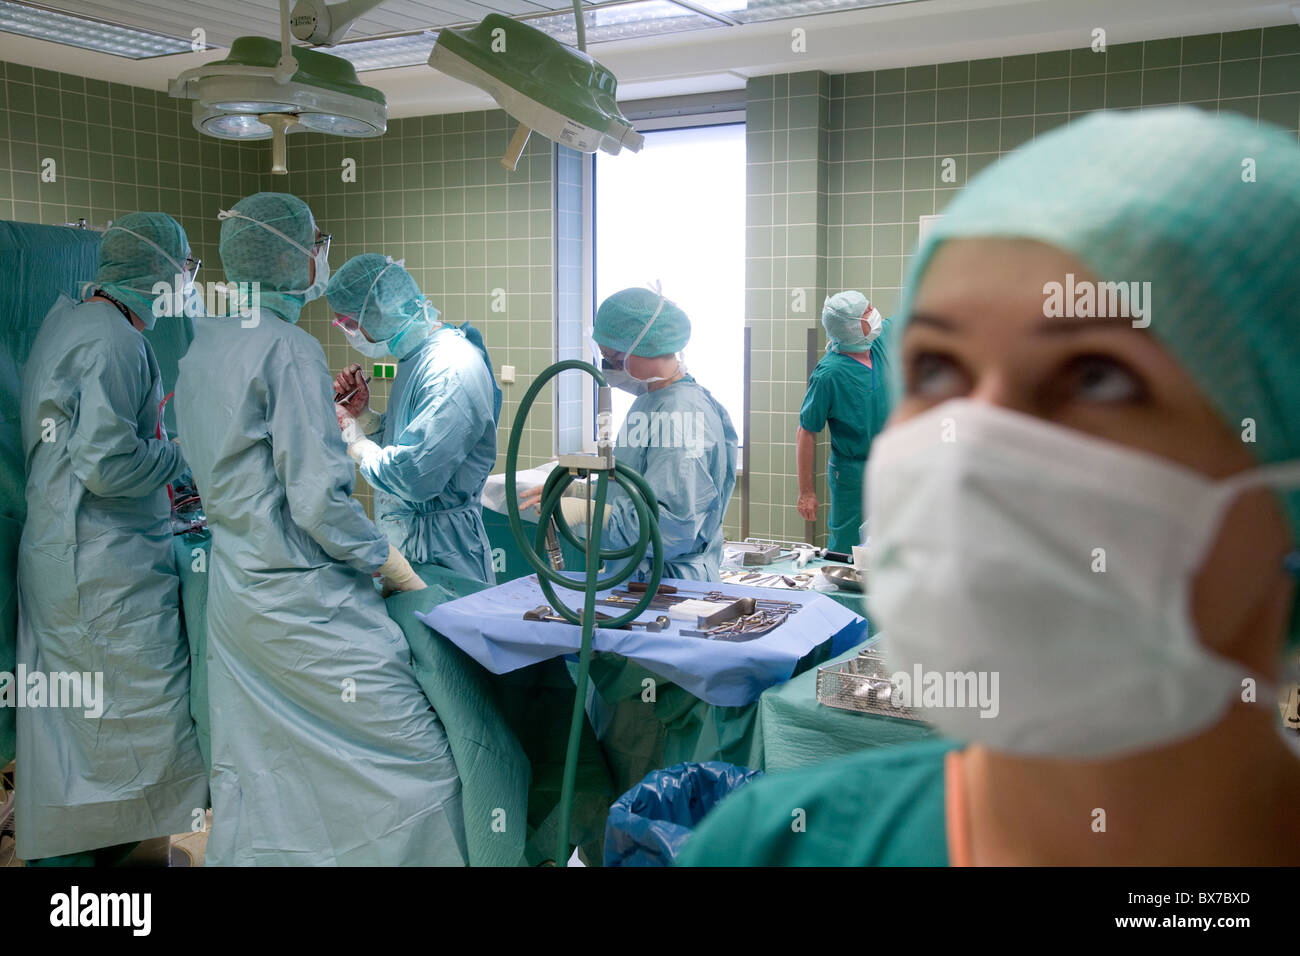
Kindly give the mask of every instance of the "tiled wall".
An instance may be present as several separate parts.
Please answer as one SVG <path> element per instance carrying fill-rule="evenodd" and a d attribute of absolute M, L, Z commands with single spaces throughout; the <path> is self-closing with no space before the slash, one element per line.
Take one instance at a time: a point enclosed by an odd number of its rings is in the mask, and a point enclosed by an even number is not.
<path fill-rule="evenodd" d="M 516 367 L 516 385 L 503 384 L 503 406 L 498 432 L 501 468 L 517 405 L 532 377 L 552 361 L 554 328 L 553 227 L 553 164 L 551 142 L 533 135 L 515 171 L 509 172 L 499 163 L 514 127 L 500 110 L 392 120 L 382 138 L 352 141 L 318 134 L 290 135 L 288 155 L 289 176 L 264 177 L 262 188 L 292 192 L 309 203 L 320 227 L 334 236 L 330 258 L 335 270 L 356 254 L 377 252 L 401 259 L 444 320 L 458 325 L 467 321 L 482 331 L 497 377 L 503 364 Z M 549 385 L 534 404 L 520 450 L 521 468 L 541 463 L 551 458 L 553 412 Z M 322 300 L 308 305 L 299 323 L 324 343 L 329 364 L 335 370 L 360 359 L 333 327 L 327 304 Z M 391 382 L 373 383 L 373 408 L 384 408 Z"/>
<path fill-rule="evenodd" d="M 750 441 L 746 456 L 749 473 L 749 533 L 753 536 L 802 541 L 809 538 L 806 524 L 793 507 L 797 498 L 795 428 L 807 381 L 808 329 L 819 322 L 822 303 L 828 293 L 827 267 L 830 118 L 829 109 L 830 77 L 821 72 L 752 78 L 747 87 L 746 323 L 751 327 Z M 828 497 L 824 470 L 829 453 L 828 433 L 823 432 L 817 444 L 817 493 L 823 504 L 817 525 L 819 534 L 824 536 Z"/>
<path fill-rule="evenodd" d="M 330 260 L 335 269 L 360 252 L 383 252 L 402 259 L 447 321 L 471 322 L 482 331 L 497 373 L 506 364 L 516 366 L 518 385 L 505 385 L 499 435 L 502 461 L 517 402 L 535 373 L 551 362 L 554 331 L 553 226 L 554 178 L 551 142 L 535 135 L 513 173 L 499 165 L 511 130 L 502 111 L 393 120 L 383 138 L 349 141 L 306 133 L 289 136 L 289 176 L 271 176 L 268 143 L 239 144 L 199 135 L 191 123 L 191 104 L 158 92 L 0 62 L 0 219 L 58 224 L 83 218 L 96 226 L 135 210 L 162 210 L 175 216 L 186 230 L 196 254 L 204 260 L 199 280 L 221 279 L 217 211 L 260 189 L 293 192 L 308 202 L 323 229 L 335 235 Z M 552 407 L 549 387 L 535 404 L 520 452 L 523 467 L 547 460 L 552 454 Z M 300 324 L 319 338 L 334 370 L 359 359 L 331 326 L 324 300 L 306 307 Z M 391 382 L 373 382 L 373 407 L 384 409 Z M 343 181 L 343 159 L 355 159 L 355 181 Z M 53 159 L 53 181 L 41 181 L 46 159 Z M 368 502 L 369 488 L 359 480 L 357 496 Z"/>
<path fill-rule="evenodd" d="M 96 226 L 134 210 L 163 210 L 175 216 L 186 230 L 196 254 L 205 260 L 199 279 L 219 277 L 217 211 L 258 188 L 266 159 L 266 145 L 242 145 L 200 136 L 191 126 L 191 105 L 162 93 L 9 63 L 0 63 L 3 80 L 0 98 L 0 218 L 56 225 L 84 218 Z M 42 171 L 52 169 L 53 181 L 42 179 Z"/>
<path fill-rule="evenodd" d="M 805 343 L 808 328 L 816 328 L 820 348 L 826 342 L 818 320 L 823 290 L 860 289 L 889 317 L 897 309 L 907 261 L 917 242 L 919 216 L 939 212 L 970 177 L 1019 144 L 1097 108 L 1127 109 L 1184 103 L 1210 110 L 1233 111 L 1300 131 L 1300 25 L 1116 45 L 1102 53 L 1074 50 L 832 76 L 813 73 L 752 79 L 748 86 L 749 133 L 748 317 L 755 330 L 753 423 L 755 476 L 750 511 L 750 533 L 795 537 L 804 524 L 795 512 L 793 437 L 806 380 Z M 807 312 L 793 310 L 792 289 L 810 289 Z M 943 159 L 955 160 L 955 182 L 942 181 Z M 770 438 L 767 462 L 758 443 Z M 819 465 L 824 471 L 827 453 L 819 446 Z M 825 535 L 824 508 L 817 534 Z"/>

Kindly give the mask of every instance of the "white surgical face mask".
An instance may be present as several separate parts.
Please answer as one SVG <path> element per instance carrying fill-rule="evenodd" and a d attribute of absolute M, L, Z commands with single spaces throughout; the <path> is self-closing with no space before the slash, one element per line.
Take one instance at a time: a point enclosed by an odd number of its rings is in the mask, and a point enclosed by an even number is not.
<path fill-rule="evenodd" d="M 308 288 L 301 292 L 308 303 L 323 295 L 330 277 L 330 268 L 328 258 L 328 244 L 323 243 L 308 253 L 315 265 L 314 278 Z"/>
<path fill-rule="evenodd" d="M 363 356 L 375 359 L 383 358 L 389 354 L 388 341 L 376 342 L 369 341 L 362 336 L 358 335 L 349 339 L 349 345 Z"/>
<path fill-rule="evenodd" d="M 869 331 L 865 337 L 867 343 L 874 342 L 879 336 L 883 327 L 883 320 L 878 309 L 873 307 L 869 313 L 865 318 L 868 324 Z"/>
<path fill-rule="evenodd" d="M 620 389 L 635 396 L 639 396 L 648 392 L 648 387 L 647 383 L 636 378 L 623 368 L 606 367 L 603 362 L 601 372 L 610 386 Z"/>
<path fill-rule="evenodd" d="M 1228 505 L 1247 487 L 1300 487 L 1300 462 L 1255 469 L 1218 482 L 1154 456 L 980 402 L 956 399 L 882 433 L 874 442 L 868 466 L 871 573 L 868 601 L 893 667 L 909 675 L 937 673 L 948 683 L 962 674 L 997 674 L 997 707 L 924 707 L 924 715 L 946 734 L 1005 752 L 1059 758 L 1101 758 L 1158 747 L 1202 732 L 1222 717 L 1252 675 L 1245 666 L 1214 654 L 1199 641 L 1191 614 L 1191 584 L 1215 540 Z M 1270 691 L 1261 685 L 1256 699 L 1271 707 Z"/>

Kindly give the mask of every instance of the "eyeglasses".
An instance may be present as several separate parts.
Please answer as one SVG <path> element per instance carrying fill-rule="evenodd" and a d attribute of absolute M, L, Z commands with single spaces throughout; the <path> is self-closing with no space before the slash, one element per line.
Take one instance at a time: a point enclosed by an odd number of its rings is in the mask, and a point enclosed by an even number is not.
<path fill-rule="evenodd" d="M 313 253 L 323 245 L 327 251 L 328 249 L 332 238 L 332 234 L 327 233 L 323 234 L 312 243 L 312 247 Z"/>
<path fill-rule="evenodd" d="M 337 314 L 334 320 L 333 324 L 341 329 L 350 337 L 355 337 L 362 334 L 361 326 L 355 316 L 343 314 Z"/>
<path fill-rule="evenodd" d="M 201 259 L 196 257 L 187 257 L 184 262 L 186 270 L 191 279 L 195 278 L 201 265 Z"/>

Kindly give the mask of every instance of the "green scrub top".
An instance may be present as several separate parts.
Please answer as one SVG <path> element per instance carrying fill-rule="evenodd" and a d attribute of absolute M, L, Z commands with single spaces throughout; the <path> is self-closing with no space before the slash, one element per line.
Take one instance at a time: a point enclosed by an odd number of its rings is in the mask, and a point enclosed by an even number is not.
<path fill-rule="evenodd" d="M 828 521 L 831 549 L 848 553 L 853 545 L 862 543 L 859 530 L 863 521 L 863 479 L 866 459 L 873 439 L 883 428 L 893 406 L 889 386 L 892 369 L 882 334 L 870 346 L 872 368 L 867 367 L 845 353 L 827 352 L 812 372 L 799 419 L 800 427 L 815 434 L 829 425 L 832 451 L 827 470 L 831 507 Z"/>
<path fill-rule="evenodd" d="M 945 810 L 944 755 L 961 745 L 951 740 L 931 740 L 909 745 L 863 752 L 805 769 L 759 777 L 729 797 L 704 818 L 675 861 L 680 866 L 949 866 Z"/>

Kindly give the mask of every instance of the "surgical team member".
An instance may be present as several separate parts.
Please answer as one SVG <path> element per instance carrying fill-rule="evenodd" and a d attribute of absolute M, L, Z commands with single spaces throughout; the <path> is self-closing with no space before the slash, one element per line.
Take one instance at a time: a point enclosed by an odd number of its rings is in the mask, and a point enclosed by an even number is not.
<path fill-rule="evenodd" d="M 330 280 L 325 295 L 352 347 L 368 358 L 396 357 L 399 367 L 385 416 L 369 410 L 369 392 L 359 364 L 351 366 L 335 378 L 336 393 L 354 397 L 338 407 L 349 455 L 359 464 L 362 475 L 375 490 L 375 518 L 394 546 L 412 563 L 437 565 L 494 585 L 491 548 L 481 514 L 481 493 L 497 457 L 497 420 L 502 399 L 480 334 L 467 324 L 459 329 L 443 323 L 402 263 L 374 253 L 352 257 Z"/>
<path fill-rule="evenodd" d="M 904 295 L 904 397 L 869 466 L 872 549 L 871 607 L 893 666 L 903 673 L 999 675 L 997 690 L 978 703 L 934 699 L 924 713 L 954 740 L 875 750 L 750 784 L 707 816 L 679 859 L 686 864 L 1198 864 L 1300 864 L 1300 760 L 1280 731 L 1276 691 L 1283 651 L 1300 643 L 1293 574 L 1300 531 L 1300 244 L 1300 150 L 1292 133 L 1237 116 L 1180 109 L 1093 115 L 1032 142 L 984 172 L 956 199 L 913 261 Z M 790 832 L 794 807 L 806 811 L 806 833 Z"/>
<path fill-rule="evenodd" d="M 798 511 L 806 521 L 816 521 L 818 502 L 812 473 L 816 434 L 829 425 L 832 451 L 828 465 L 828 481 L 831 499 L 828 520 L 829 549 L 849 554 L 853 545 L 861 544 L 860 529 L 863 522 L 863 481 L 865 465 L 874 437 L 881 431 L 892 407 L 889 385 L 893 367 L 881 333 L 884 324 L 880 314 L 859 291 L 843 291 L 827 299 L 821 317 L 828 336 L 827 351 L 811 375 L 796 430 L 796 463 L 799 486 Z"/>
<path fill-rule="evenodd" d="M 118 219 L 102 240 L 93 293 L 81 303 L 61 295 L 44 320 L 23 373 L 22 430 L 27 476 L 27 518 L 20 543 L 17 661 L 30 674 L 42 674 L 51 695 L 69 674 L 83 685 L 76 707 L 50 700 L 17 711 L 17 856 L 44 865 L 90 865 L 118 863 L 141 840 L 189 831 L 194 812 L 207 807 L 207 776 L 189 711 L 189 652 L 179 619 L 179 580 L 173 555 L 167 484 L 185 469 L 185 460 L 160 423 L 161 373 L 143 332 L 155 325 L 153 286 L 183 281 L 192 271 L 189 244 L 181 225 L 163 213 L 130 213 Z"/>
<path fill-rule="evenodd" d="M 334 416 L 331 378 L 320 343 L 295 324 L 304 305 L 322 294 L 328 279 L 329 236 L 320 232 L 306 203 L 290 194 L 257 193 L 221 213 L 220 253 L 228 282 L 249 284 L 253 301 L 239 303 L 246 316 L 197 318 L 195 340 L 180 364 L 177 415 L 212 535 L 207 606 L 213 819 L 206 860 L 216 865 L 343 865 L 462 864 L 464 841 L 460 787 L 445 731 L 416 681 L 406 642 L 371 581 L 377 570 L 386 587 L 411 591 L 424 585 L 351 497 L 354 476 Z"/>
<path fill-rule="evenodd" d="M 723 546 L 722 521 L 736 482 L 738 438 L 725 408 L 688 373 L 680 356 L 690 337 L 690 320 L 677 305 L 649 289 L 629 288 L 611 295 L 598 307 L 593 335 L 603 357 L 608 383 L 638 396 L 632 404 L 617 439 L 615 457 L 640 473 L 657 496 L 664 557 L 663 577 L 700 580 L 718 580 Z M 623 548 L 636 543 L 639 529 L 634 506 L 622 489 L 612 488 L 606 510 L 602 547 Z M 581 521 L 587 503 L 567 497 L 561 504 L 571 525 Z M 520 497 L 521 507 L 539 504 L 540 488 Z M 643 580 L 649 575 L 649 558 L 645 558 L 638 574 Z"/>

